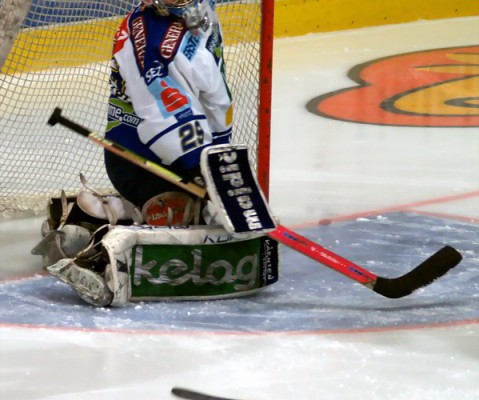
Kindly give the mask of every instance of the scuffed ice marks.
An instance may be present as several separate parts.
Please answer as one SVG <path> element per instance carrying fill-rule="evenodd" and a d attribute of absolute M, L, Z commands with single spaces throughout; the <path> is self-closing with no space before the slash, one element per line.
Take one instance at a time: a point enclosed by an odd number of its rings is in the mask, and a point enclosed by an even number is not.
<path fill-rule="evenodd" d="M 478 224 L 443 219 L 411 213 L 390 213 L 379 218 L 371 217 L 320 226 L 302 230 L 302 234 L 350 260 L 366 266 L 372 272 L 385 277 L 396 277 L 405 273 L 446 244 L 450 244 L 461 252 L 464 258 L 460 264 L 439 280 L 405 298 L 394 300 L 384 298 L 343 276 L 285 247 L 282 248 L 282 264 L 280 281 L 269 289 L 251 297 L 227 300 L 202 302 L 168 302 L 131 304 L 124 308 L 96 308 L 83 303 L 70 288 L 51 277 L 40 276 L 27 280 L 4 282 L 0 284 L 0 324 L 24 324 L 79 329 L 157 331 L 224 331 L 229 332 L 320 331 L 402 327 L 409 325 L 445 323 L 479 318 L 479 241 L 470 239 L 478 236 Z"/>

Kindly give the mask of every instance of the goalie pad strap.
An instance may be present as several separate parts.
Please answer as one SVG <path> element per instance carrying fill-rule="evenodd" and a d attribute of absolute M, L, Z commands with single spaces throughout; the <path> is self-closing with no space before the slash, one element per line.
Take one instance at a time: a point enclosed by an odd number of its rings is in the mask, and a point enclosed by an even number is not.
<path fill-rule="evenodd" d="M 80 191 L 77 197 L 77 203 L 80 209 L 87 214 L 95 218 L 102 220 L 107 220 L 110 224 L 115 225 L 120 220 L 134 221 L 140 223 L 143 221 L 139 211 L 129 202 L 116 194 L 99 194 L 87 188 Z"/>

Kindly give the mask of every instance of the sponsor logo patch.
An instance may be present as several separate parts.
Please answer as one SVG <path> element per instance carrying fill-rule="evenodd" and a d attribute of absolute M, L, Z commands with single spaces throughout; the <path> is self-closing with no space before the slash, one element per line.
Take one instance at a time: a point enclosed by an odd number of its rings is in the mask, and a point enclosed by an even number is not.
<path fill-rule="evenodd" d="M 128 22 L 129 17 L 129 15 L 122 23 L 115 35 L 114 42 L 114 46 L 113 53 L 115 54 L 120 51 L 121 51 L 126 41 L 128 40 L 129 36 Z"/>
<path fill-rule="evenodd" d="M 145 76 L 146 83 L 149 85 L 153 80 L 159 77 L 162 77 L 166 76 L 166 69 L 162 63 L 160 63 L 156 62 L 156 65 L 146 71 Z"/>
<path fill-rule="evenodd" d="M 219 28 L 218 24 L 214 24 L 212 27 L 212 32 L 208 39 L 207 40 L 206 47 L 208 51 L 212 54 L 216 62 L 216 64 L 219 64 L 219 62 L 222 56 L 222 39 Z"/>
<path fill-rule="evenodd" d="M 272 239 L 263 237 L 242 241 L 231 242 L 232 238 L 229 234 L 221 235 L 206 236 L 203 244 L 189 245 L 177 244 L 160 245 L 152 244 L 137 245 L 133 247 L 131 256 L 130 273 L 132 285 L 132 298 L 200 296 L 222 296 L 256 289 L 273 284 L 278 280 L 278 265 L 279 261 L 278 244 Z"/>
<path fill-rule="evenodd" d="M 185 55 L 188 60 L 191 60 L 196 52 L 198 48 L 200 42 L 200 38 L 194 35 L 190 35 L 183 49 L 182 48 L 182 53 Z"/>
<path fill-rule="evenodd" d="M 188 255 L 184 254 L 184 259 L 176 258 L 165 260 L 159 265 L 155 262 L 149 262 L 143 265 L 139 263 L 136 265 L 135 274 L 133 281 L 134 285 L 138 286 L 142 283 L 142 278 L 152 285 L 162 285 L 177 286 L 185 284 L 189 282 L 196 286 L 202 286 L 208 283 L 215 286 L 225 284 L 233 284 L 236 290 L 252 289 L 256 284 L 258 268 L 258 254 L 252 254 L 246 255 L 237 260 L 229 261 L 219 258 L 215 258 L 203 259 L 204 248 L 193 248 Z M 137 254 L 142 254 L 142 249 L 137 247 Z"/>
<path fill-rule="evenodd" d="M 160 52 L 161 56 L 167 60 L 172 59 L 176 53 L 179 44 L 182 38 L 186 31 L 182 23 L 180 22 L 173 22 L 169 26 L 163 39 L 160 45 Z"/>
<path fill-rule="evenodd" d="M 134 49 L 137 61 L 139 65 L 141 70 L 143 71 L 145 66 L 146 40 L 146 36 L 144 19 L 141 15 L 132 21 L 132 30 L 131 34 L 134 45 Z"/>
<path fill-rule="evenodd" d="M 122 123 L 136 128 L 142 120 L 136 115 L 131 113 L 126 112 L 123 108 L 116 105 L 109 103 L 108 114 L 109 117 L 118 121 Z"/>

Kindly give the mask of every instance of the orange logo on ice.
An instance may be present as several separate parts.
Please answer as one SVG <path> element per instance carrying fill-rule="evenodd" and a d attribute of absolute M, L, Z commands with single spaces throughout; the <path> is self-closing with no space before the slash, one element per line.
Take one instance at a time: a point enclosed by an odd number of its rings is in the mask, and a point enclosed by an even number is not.
<path fill-rule="evenodd" d="M 341 120 L 361 123 L 385 125 L 438 127 L 479 127 L 479 46 L 440 49 L 404 54 L 372 61 L 355 67 L 349 72 L 349 77 L 360 85 L 326 94 L 312 100 L 307 105 L 308 110 L 325 117 Z"/>

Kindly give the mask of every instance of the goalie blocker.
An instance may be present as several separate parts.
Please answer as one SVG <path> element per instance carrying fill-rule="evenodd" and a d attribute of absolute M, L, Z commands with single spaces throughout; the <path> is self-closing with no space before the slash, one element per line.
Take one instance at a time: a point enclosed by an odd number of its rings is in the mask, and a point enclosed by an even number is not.
<path fill-rule="evenodd" d="M 217 212 L 218 219 L 227 231 L 240 235 L 251 232 L 270 232 L 276 229 L 276 223 L 270 208 L 263 194 L 251 167 L 247 145 L 231 145 L 212 146 L 204 149 L 201 155 L 201 171 L 206 184 L 208 194 L 211 199 L 210 203 Z"/>

